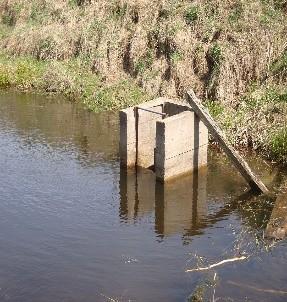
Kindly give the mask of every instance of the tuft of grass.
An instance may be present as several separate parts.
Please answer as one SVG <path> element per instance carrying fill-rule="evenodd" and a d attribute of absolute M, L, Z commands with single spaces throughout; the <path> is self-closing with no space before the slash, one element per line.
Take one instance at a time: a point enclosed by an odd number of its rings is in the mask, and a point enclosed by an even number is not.
<path fill-rule="evenodd" d="M 256 91 L 255 90 L 254 94 L 246 95 L 246 96 L 242 98 L 242 102 L 246 105 L 247 109 L 261 109 L 265 106 L 269 104 L 271 105 L 275 105 L 280 103 L 282 104 L 287 103 L 287 91 L 283 89 L 284 90 L 273 87 L 269 87 L 264 90 L 262 94 L 256 95 Z"/>
<path fill-rule="evenodd" d="M 42 24 L 45 18 L 45 14 L 46 15 L 49 13 L 46 11 L 46 7 L 45 2 L 40 3 L 34 2 L 33 2 L 31 6 L 31 10 L 28 22 L 32 24 Z"/>
<path fill-rule="evenodd" d="M 287 50 L 285 50 L 280 57 L 275 60 L 271 65 L 270 69 L 273 74 L 277 76 L 279 76 L 278 75 L 287 77 Z"/>
<path fill-rule="evenodd" d="M 17 3 L 13 3 L 11 6 L 7 6 L 3 13 L 2 14 L 2 23 L 5 25 L 10 26 L 14 26 L 18 17 L 20 13 L 22 8 L 22 4 L 21 2 L 19 3 L 15 2 Z"/>
<path fill-rule="evenodd" d="M 121 3 L 123 2 L 116 0 L 118 1 L 114 1 L 111 12 L 112 12 L 112 16 L 115 20 L 119 20 L 123 18 L 124 18 L 127 13 L 128 9 L 128 5 L 125 1 L 125 3 Z"/>
<path fill-rule="evenodd" d="M 193 24 L 193 23 L 199 19 L 199 7 L 197 6 L 191 6 L 185 13 L 185 15 L 184 15 L 186 23 L 189 25 Z"/>
<path fill-rule="evenodd" d="M 275 131 L 270 135 L 269 140 L 269 144 L 271 151 L 273 159 L 274 157 L 285 161 L 286 163 L 287 159 L 287 126 L 284 127 Z"/>
<path fill-rule="evenodd" d="M 0 65 L 0 88 L 6 88 L 10 86 L 10 80 L 9 73 L 6 69 L 6 67 L 1 64 Z"/>
<path fill-rule="evenodd" d="M 38 61 L 29 57 L 12 59 L 6 56 L 2 55 L 0 57 L 0 87 L 16 87 L 22 90 L 25 90 L 40 86 L 39 85 L 39 80 L 42 76 L 43 68 L 44 63 Z"/>
<path fill-rule="evenodd" d="M 217 43 L 215 43 L 210 50 L 210 56 L 213 62 L 214 66 L 214 67 L 218 68 L 219 67 L 221 62 L 223 58 L 222 50 L 219 44 Z"/>
<path fill-rule="evenodd" d="M 241 1 L 237 1 L 231 11 L 228 17 L 228 19 L 229 23 L 233 24 L 233 23 L 237 24 L 239 20 L 242 16 L 244 11 L 243 9 L 243 5 Z"/>
<path fill-rule="evenodd" d="M 176 64 L 184 59 L 184 58 L 183 54 L 179 51 L 175 51 L 171 53 L 170 58 L 172 63 L 176 65 Z"/>
<path fill-rule="evenodd" d="M 217 118 L 224 112 L 224 107 L 220 102 L 212 100 L 207 100 L 205 103 L 205 105 L 207 108 L 211 116 L 216 119 Z"/>
<path fill-rule="evenodd" d="M 103 87 L 95 92 L 91 97 L 84 99 L 84 103 L 91 111 L 107 110 L 111 110 L 123 108 L 137 104 L 148 100 L 148 96 L 144 93 L 142 89 L 140 88 L 133 82 L 124 80 L 120 82 L 113 85 L 107 87 Z"/>
<path fill-rule="evenodd" d="M 136 74 L 143 74 L 146 70 L 151 68 L 152 65 L 154 60 L 154 56 L 151 50 L 148 50 L 146 53 L 146 54 L 139 58 L 135 65 L 135 70 Z"/>
<path fill-rule="evenodd" d="M 281 2 L 281 0 L 277 1 L 278 2 L 272 0 L 273 1 L 267 0 L 261 0 L 262 4 L 262 14 L 259 16 L 260 24 L 266 27 L 270 27 L 271 25 L 276 23 L 282 15 L 281 7 L 282 9 L 283 7 L 279 2 Z"/>

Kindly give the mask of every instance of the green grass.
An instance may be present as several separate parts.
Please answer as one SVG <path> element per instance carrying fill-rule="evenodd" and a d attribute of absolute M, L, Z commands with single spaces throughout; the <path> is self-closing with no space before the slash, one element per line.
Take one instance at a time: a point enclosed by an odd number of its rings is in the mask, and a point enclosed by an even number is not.
<path fill-rule="evenodd" d="M 92 73 L 88 67 L 80 59 L 76 59 L 65 61 L 40 61 L 32 58 L 22 57 L 12 58 L 2 54 L 0 57 L 0 88 L 12 88 L 27 91 L 38 91 L 44 93 L 50 93 L 61 94 L 71 100 L 78 100 L 83 102 L 89 109 L 95 111 L 120 109 L 138 103 L 146 101 L 148 98 L 141 88 L 134 83 L 132 79 L 122 80 L 111 85 L 104 82 L 103 78 L 99 75 Z"/>
<path fill-rule="evenodd" d="M 278 158 L 286 162 L 287 162 L 287 126 L 284 127 L 275 131 L 270 135 L 269 140 L 269 144 L 271 151 L 272 157 L 274 158 Z"/>
<path fill-rule="evenodd" d="M 171 53 L 170 58 L 172 63 L 176 65 L 176 64 L 184 59 L 184 58 L 183 54 L 179 51 L 175 51 Z"/>
<path fill-rule="evenodd" d="M 268 158 L 286 164 L 287 162 L 287 122 L 286 118 L 287 112 L 287 88 L 271 86 L 272 87 L 253 87 L 240 101 L 235 108 L 224 105 L 218 101 L 214 100 L 207 100 L 204 104 L 215 121 L 219 123 L 220 127 L 225 133 L 228 139 L 232 144 L 243 147 L 250 146 L 250 141 L 252 142 L 252 146 Z"/>
<path fill-rule="evenodd" d="M 152 65 L 154 60 L 154 56 L 151 50 L 149 50 L 144 54 L 146 55 L 141 56 L 137 62 L 136 61 L 135 68 L 135 72 L 138 74 L 143 74 L 146 70 L 151 68 Z"/>
<path fill-rule="evenodd" d="M 115 84 L 107 87 L 103 87 L 98 90 L 92 95 L 84 100 L 84 104 L 91 110 L 96 112 L 102 110 L 116 110 L 122 108 L 128 107 L 139 103 L 147 101 L 148 99 L 147 95 L 135 84 L 130 81 L 125 80 Z"/>
<path fill-rule="evenodd" d="M 26 57 L 27 58 L 10 58 L 4 55 L 0 55 L 0 88 L 7 87 L 16 87 L 20 89 L 24 90 L 39 86 L 39 81 L 43 74 L 43 68 L 45 64 L 34 59 Z"/>
<path fill-rule="evenodd" d="M 273 74 L 276 75 L 281 75 L 286 77 L 287 75 L 287 50 L 285 50 L 279 58 L 278 58 L 272 63 L 270 68 Z"/>
<path fill-rule="evenodd" d="M 199 7 L 197 6 L 191 6 L 185 13 L 185 15 L 184 15 L 186 23 L 190 25 L 196 22 L 199 18 Z"/>
<path fill-rule="evenodd" d="M 214 67 L 217 68 L 219 67 L 221 62 L 223 58 L 222 50 L 220 45 L 216 43 L 211 47 L 210 51 L 210 55 L 213 61 Z"/>
<path fill-rule="evenodd" d="M 211 100 L 207 100 L 205 104 L 205 105 L 208 109 L 209 112 L 212 117 L 216 119 L 216 118 L 224 112 L 224 108 L 222 104 L 220 102 Z"/>

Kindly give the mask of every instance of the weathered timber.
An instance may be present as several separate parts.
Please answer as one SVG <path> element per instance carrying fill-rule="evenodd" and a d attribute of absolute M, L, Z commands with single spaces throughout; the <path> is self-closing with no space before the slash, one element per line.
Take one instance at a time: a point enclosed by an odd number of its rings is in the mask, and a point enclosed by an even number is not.
<path fill-rule="evenodd" d="M 265 235 L 268 238 L 280 240 L 280 239 L 284 239 L 287 235 L 287 181 L 281 188 L 282 192 L 278 195 L 273 208 L 270 219 L 268 223 L 266 228 Z"/>
<path fill-rule="evenodd" d="M 238 170 L 248 183 L 252 189 L 258 192 L 267 193 L 269 192 L 265 185 L 261 181 L 251 170 L 248 164 L 244 160 L 228 142 L 223 133 L 209 114 L 205 109 L 201 103 L 201 102 L 196 96 L 193 90 L 187 91 L 187 100 L 191 107 L 208 129 L 211 134 L 214 138 L 220 145 L 225 152 Z"/>

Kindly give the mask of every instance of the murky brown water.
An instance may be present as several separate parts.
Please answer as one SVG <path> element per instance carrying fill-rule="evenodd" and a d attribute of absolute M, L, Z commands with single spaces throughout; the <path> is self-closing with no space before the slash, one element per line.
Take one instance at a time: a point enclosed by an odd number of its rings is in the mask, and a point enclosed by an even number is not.
<path fill-rule="evenodd" d="M 249 198 L 246 184 L 225 158 L 221 154 L 209 153 L 209 167 L 165 186 L 156 182 L 151 171 L 141 170 L 137 173 L 120 170 L 118 156 L 118 123 L 117 114 L 104 113 L 97 116 L 76 105 L 42 97 L 0 92 L 0 296 L 0 301 L 23 302 L 84 302 L 107 301 L 186 301 L 196 289 L 204 289 L 209 300 L 214 295 L 216 301 L 287 301 L 287 241 L 281 241 L 270 249 L 266 249 L 262 234 L 272 210 L 272 201 L 262 198 Z M 251 165 L 268 185 L 278 185 L 286 175 L 263 161 L 249 158 Z M 243 254 L 252 256 L 246 261 L 230 263 L 206 272 L 185 273 L 185 269 L 210 264 Z M 211 285 L 216 272 L 216 286 Z M 242 202 L 242 206 L 238 206 L 238 196 Z"/>

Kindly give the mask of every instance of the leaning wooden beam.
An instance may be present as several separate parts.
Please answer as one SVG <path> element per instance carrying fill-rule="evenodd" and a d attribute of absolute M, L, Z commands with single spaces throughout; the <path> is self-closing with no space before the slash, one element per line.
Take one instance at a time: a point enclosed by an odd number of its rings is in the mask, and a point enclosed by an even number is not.
<path fill-rule="evenodd" d="M 223 133 L 209 114 L 205 109 L 201 103 L 201 102 L 196 96 L 193 90 L 187 91 L 187 100 L 190 105 L 194 111 L 199 117 L 208 129 L 213 137 L 217 141 L 228 156 L 241 174 L 245 179 L 253 190 L 264 193 L 268 193 L 268 190 L 258 177 L 256 177 L 251 170 L 249 166 L 244 160 L 228 142 Z"/>

